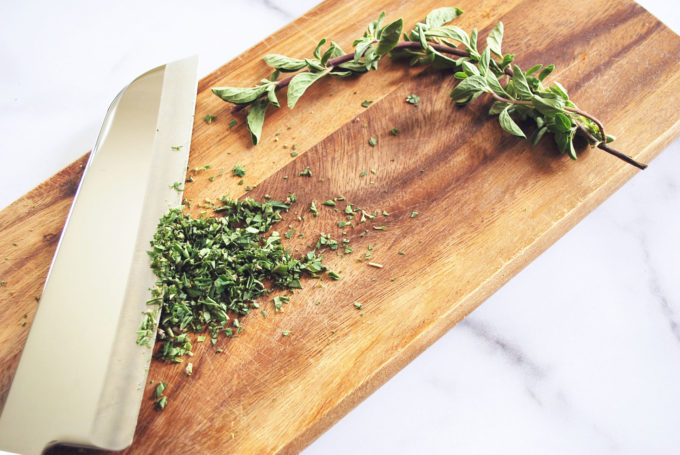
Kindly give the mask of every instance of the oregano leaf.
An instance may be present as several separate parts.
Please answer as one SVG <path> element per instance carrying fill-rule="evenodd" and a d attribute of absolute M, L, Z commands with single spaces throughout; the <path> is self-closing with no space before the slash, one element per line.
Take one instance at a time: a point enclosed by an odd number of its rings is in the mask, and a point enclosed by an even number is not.
<path fill-rule="evenodd" d="M 487 89 L 488 85 L 485 79 L 480 75 L 471 75 L 460 82 L 451 93 L 451 97 L 457 104 L 464 104 L 470 101 L 474 97 Z"/>
<path fill-rule="evenodd" d="M 518 66 L 514 64 L 513 79 L 513 85 L 518 99 L 523 100 L 530 100 L 533 98 L 533 94 L 528 84 L 524 74 Z"/>
<path fill-rule="evenodd" d="M 270 54 L 263 57 L 266 64 L 274 68 L 284 72 L 290 72 L 297 71 L 305 67 L 306 64 L 304 60 L 287 57 L 283 55 L 277 54 Z"/>
<path fill-rule="evenodd" d="M 246 118 L 247 126 L 251 135 L 251 140 L 254 145 L 257 145 L 260 139 L 265 117 L 266 110 L 269 104 L 268 99 L 260 99 L 251 105 Z"/>
<path fill-rule="evenodd" d="M 452 7 L 443 7 L 434 10 L 430 12 L 427 16 L 425 20 L 425 24 L 430 28 L 436 28 L 441 26 L 451 21 L 463 13 L 463 11 L 458 8 Z"/>
<path fill-rule="evenodd" d="M 502 128 L 507 132 L 516 136 L 521 137 L 527 139 L 524 133 L 511 117 L 508 111 L 509 107 L 502 110 L 499 115 L 499 121 Z"/>
<path fill-rule="evenodd" d="M 328 74 L 329 70 L 317 73 L 299 73 L 293 77 L 288 87 L 287 102 L 288 107 L 292 109 L 295 105 L 300 97 L 307 89 L 310 86 L 315 82 L 327 74 Z"/>
<path fill-rule="evenodd" d="M 502 22 L 499 22 L 489 34 L 487 38 L 487 47 L 489 47 L 493 53 L 499 57 L 504 58 L 501 51 L 501 47 L 504 31 L 504 27 Z"/>
<path fill-rule="evenodd" d="M 383 28 L 378 43 L 376 53 L 381 56 L 392 50 L 398 42 L 403 28 L 403 20 L 400 18 Z"/>
<path fill-rule="evenodd" d="M 540 73 L 538 77 L 539 81 L 543 81 L 554 69 L 554 65 L 552 64 L 543 69 Z"/>
<path fill-rule="evenodd" d="M 245 88 L 229 87 L 215 87 L 211 89 L 213 93 L 225 101 L 235 104 L 247 104 L 255 100 L 267 90 L 267 85 L 257 85 L 259 86 Z"/>

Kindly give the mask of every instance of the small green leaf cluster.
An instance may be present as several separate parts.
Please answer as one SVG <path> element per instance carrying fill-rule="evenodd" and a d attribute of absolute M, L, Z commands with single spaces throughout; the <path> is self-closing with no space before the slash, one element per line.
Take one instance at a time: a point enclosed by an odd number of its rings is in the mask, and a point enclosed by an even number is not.
<path fill-rule="evenodd" d="M 191 341 L 187 333 L 208 331 L 215 343 L 220 332 L 229 337 L 241 330 L 237 317 L 248 314 L 253 307 L 258 307 L 254 301 L 274 288 L 285 289 L 301 288 L 300 278 L 305 274 L 316 278 L 328 270 L 322 263 L 322 258 L 312 251 L 301 257 L 295 257 L 281 243 L 281 237 L 277 231 L 266 234 L 273 225 L 282 219 L 281 212 L 289 210 L 290 202 L 269 201 L 260 203 L 248 198 L 238 202 L 223 197 L 223 205 L 214 211 L 223 216 L 193 218 L 177 209 L 169 211 L 160 221 L 149 251 L 151 266 L 158 279 L 149 304 L 160 305 L 161 314 L 158 328 L 159 347 L 156 356 L 164 360 L 181 363 L 183 356 L 191 353 Z M 139 335 L 142 342 L 147 341 L 149 336 L 149 317 L 145 317 Z"/>
<path fill-rule="evenodd" d="M 325 50 L 323 46 L 328 42 L 325 38 L 320 40 L 312 53 L 313 58 L 298 59 L 278 54 L 269 54 L 264 57 L 264 62 L 275 70 L 268 79 L 263 79 L 257 86 L 245 88 L 231 87 L 215 87 L 211 91 L 223 100 L 234 104 L 250 106 L 246 120 L 253 144 L 259 143 L 267 109 L 271 104 L 279 109 L 280 105 L 275 91 L 284 80 L 278 80 L 281 73 L 305 70 L 285 80 L 287 87 L 287 106 L 292 109 L 300 98 L 310 86 L 326 76 L 345 77 L 377 69 L 380 58 L 389 52 L 399 41 L 404 21 L 399 19 L 385 26 L 381 26 L 385 15 L 383 12 L 378 19 L 370 23 L 363 37 L 354 42 L 354 54 L 346 54 L 337 43 L 331 41 Z M 354 58 L 345 58 L 340 62 L 336 60 L 345 56 L 349 56 Z"/>

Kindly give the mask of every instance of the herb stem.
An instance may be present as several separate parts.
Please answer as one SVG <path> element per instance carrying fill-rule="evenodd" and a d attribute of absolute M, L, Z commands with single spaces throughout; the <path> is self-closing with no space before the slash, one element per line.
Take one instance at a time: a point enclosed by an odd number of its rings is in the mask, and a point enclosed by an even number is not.
<path fill-rule="evenodd" d="M 638 162 L 631 157 L 609 146 L 605 143 L 606 139 L 603 126 L 599 120 L 593 116 L 576 108 L 566 107 L 564 109 L 590 119 L 597 124 L 604 141 L 599 140 L 590 133 L 580 122 L 576 121 L 577 127 L 577 131 L 587 138 L 591 143 L 596 144 L 598 148 L 642 170 L 646 169 L 647 165 L 643 163 Z M 533 103 L 529 101 L 507 99 L 496 94 L 497 93 L 490 92 L 493 98 L 504 103 L 519 105 L 533 105 Z"/>

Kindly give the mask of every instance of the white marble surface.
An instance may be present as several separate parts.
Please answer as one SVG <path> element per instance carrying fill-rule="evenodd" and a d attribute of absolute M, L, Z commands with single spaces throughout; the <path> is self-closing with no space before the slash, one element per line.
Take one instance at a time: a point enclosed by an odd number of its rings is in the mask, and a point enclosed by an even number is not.
<path fill-rule="evenodd" d="M 680 454 L 680 164 L 680 141 L 676 141 L 643 171 L 462 322 L 308 448 L 305 455 L 353 453 L 444 454 L 539 453 Z M 0 183 L 0 207 L 4 207 L 92 147 L 107 107 L 118 91 L 136 75 L 157 64 L 196 53 L 200 55 L 199 75 L 203 76 L 312 7 L 318 1 L 244 0 L 195 2 L 164 0 L 124 2 L 48 1 L 4 2 L 0 19 L 0 150 L 3 165 Z M 640 2 L 680 33 L 680 8 L 662 0 Z"/>

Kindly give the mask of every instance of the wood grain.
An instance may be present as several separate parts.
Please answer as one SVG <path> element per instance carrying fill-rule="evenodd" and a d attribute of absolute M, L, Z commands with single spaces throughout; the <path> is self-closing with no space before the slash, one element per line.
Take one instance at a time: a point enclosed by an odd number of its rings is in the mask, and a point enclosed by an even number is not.
<path fill-rule="evenodd" d="M 208 171 L 196 172 L 185 193 L 197 215 L 206 198 L 214 201 L 220 196 L 243 197 L 249 184 L 252 198 L 298 196 L 297 204 L 277 230 L 297 230 L 288 243 L 296 252 L 305 252 L 320 232 L 351 240 L 352 254 L 326 253 L 325 262 L 343 276 L 339 282 L 307 280 L 281 314 L 269 308 L 267 320 L 256 312 L 241 320 L 246 329 L 236 338 L 219 342 L 220 354 L 206 343 L 197 343 L 193 376 L 185 377 L 181 367 L 153 362 L 148 378 L 168 382 L 169 406 L 159 414 L 148 400 L 143 403 L 135 441 L 126 453 L 297 453 L 431 344 L 634 175 L 635 169 L 598 150 L 582 149 L 577 163 L 557 153 L 548 139 L 532 149 L 523 141 L 505 134 L 488 114 L 488 99 L 460 109 L 451 105 L 448 95 L 455 81 L 447 74 L 384 60 L 378 72 L 348 80 L 323 81 L 310 89 L 293 112 L 285 108 L 269 114 L 260 146 L 252 147 L 240 113 L 238 126 L 228 129 L 231 107 L 210 94 L 210 86 L 247 85 L 269 73 L 260 58 L 270 52 L 305 57 L 321 37 L 333 37 L 345 50 L 382 9 L 412 25 L 440 3 L 432 1 L 342 1 L 329 0 L 200 81 L 189 168 L 212 165 Z M 504 51 L 516 53 L 519 65 L 526 68 L 536 63 L 556 63 L 557 70 L 550 79 L 561 81 L 582 109 L 595 113 L 618 138 L 617 147 L 647 163 L 680 132 L 680 62 L 680 39 L 632 1 L 581 1 L 568 3 L 488 0 L 458 3 L 467 12 L 457 21 L 464 29 L 479 28 L 482 40 L 499 19 L 505 23 Z M 0 245 L 8 258 L 0 263 L 0 274 L 7 283 L 0 291 L 0 356 L 7 366 L 0 377 L 0 391 L 4 401 L 51 257 L 82 167 L 82 159 L 0 212 Z M 342 230 L 337 225 L 343 215 L 319 203 L 340 195 L 378 217 Z M 243 186 L 229 172 L 238 163 L 248 167 Z M 410 92 L 422 97 L 418 108 L 403 102 Z M 307 209 L 313 199 L 320 208 L 320 217 L 312 217 Z M 378 269 L 361 260 L 369 249 Z M 218 117 L 211 125 L 201 120 L 207 113 Z M 313 172 L 312 178 L 298 176 L 307 165 Z M 377 147 L 368 146 L 370 136 L 378 139 Z M 369 108 L 360 107 L 363 100 L 375 101 Z M 69 449 L 57 448 L 51 453 L 69 453 Z M 295 143 L 298 157 L 289 155 Z"/>

